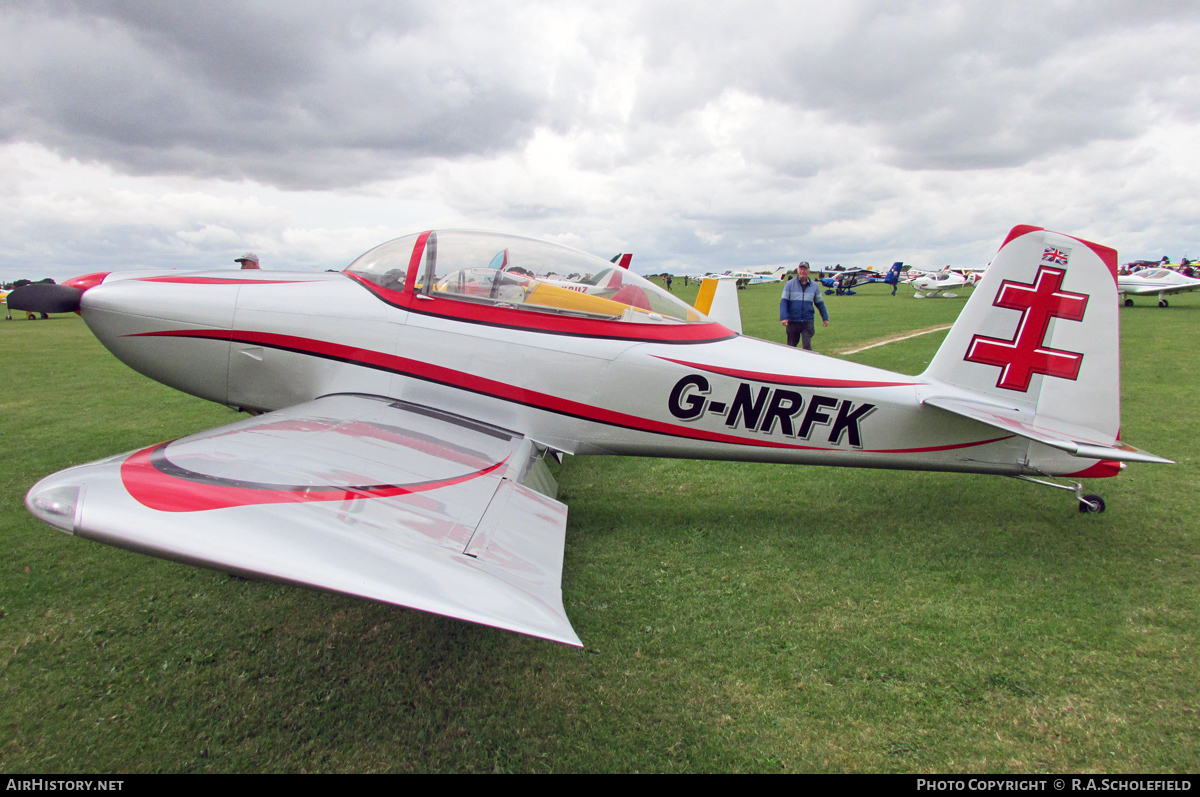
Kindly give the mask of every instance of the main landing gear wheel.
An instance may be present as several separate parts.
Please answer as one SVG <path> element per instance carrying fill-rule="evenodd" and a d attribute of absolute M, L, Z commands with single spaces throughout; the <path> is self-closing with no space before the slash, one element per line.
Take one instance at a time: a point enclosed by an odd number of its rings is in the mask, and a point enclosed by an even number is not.
<path fill-rule="evenodd" d="M 1157 305 L 1161 308 L 1165 308 L 1169 306 L 1169 302 L 1165 299 L 1160 299 Z"/>
<path fill-rule="evenodd" d="M 1080 513 L 1100 513 L 1104 512 L 1106 507 L 1103 499 L 1099 495 L 1091 494 L 1080 497 L 1078 509 Z"/>
<path fill-rule="evenodd" d="M 1134 306 L 1134 300 L 1128 298 L 1124 300 L 1124 306 L 1126 307 L 1130 307 Z"/>

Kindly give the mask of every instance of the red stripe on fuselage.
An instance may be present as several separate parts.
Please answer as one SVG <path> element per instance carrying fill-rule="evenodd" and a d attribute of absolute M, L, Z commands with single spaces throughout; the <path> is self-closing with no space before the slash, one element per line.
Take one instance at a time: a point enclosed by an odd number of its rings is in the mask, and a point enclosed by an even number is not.
<path fill-rule="evenodd" d="M 66 286 L 76 288 L 85 291 L 101 283 L 111 272 L 96 272 L 82 275 L 66 280 L 62 284 Z"/>
<path fill-rule="evenodd" d="M 922 383 L 830 379 L 787 375 L 735 369 L 701 364 L 654 355 L 660 359 L 688 367 L 722 375 L 768 383 L 810 387 L 853 388 L 869 388 L 917 385 Z"/>
<path fill-rule="evenodd" d="M 198 277 L 159 277 L 133 278 L 137 281 L 178 284 L 217 285 L 293 284 L 313 282 L 316 280 L 274 280 Z"/>
<path fill-rule="evenodd" d="M 132 336 L 203 338 L 253 344 L 340 361 L 445 385 L 583 420 L 667 436 L 738 445 L 778 449 L 838 452 L 844 449 L 744 438 L 733 435 L 685 427 L 601 408 L 418 360 L 331 342 L 266 332 L 211 330 L 199 329 L 136 333 Z M 912 453 L 951 450 L 988 444 L 1012 437 L 1011 435 L 973 442 L 921 448 L 864 450 L 860 453 Z"/>

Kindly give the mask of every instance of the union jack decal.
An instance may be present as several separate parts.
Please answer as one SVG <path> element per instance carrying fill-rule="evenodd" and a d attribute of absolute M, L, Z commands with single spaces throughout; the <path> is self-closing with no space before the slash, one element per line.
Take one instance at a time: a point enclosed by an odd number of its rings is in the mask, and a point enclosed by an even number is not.
<path fill-rule="evenodd" d="M 1042 262 L 1051 263 L 1055 265 L 1066 265 L 1070 254 L 1071 249 L 1052 247 L 1046 247 L 1041 258 Z"/>

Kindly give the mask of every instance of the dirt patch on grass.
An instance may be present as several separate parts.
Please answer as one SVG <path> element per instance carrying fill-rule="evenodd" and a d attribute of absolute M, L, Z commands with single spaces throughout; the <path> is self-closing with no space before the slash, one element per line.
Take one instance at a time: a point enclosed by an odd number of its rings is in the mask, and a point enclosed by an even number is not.
<path fill-rule="evenodd" d="M 871 341 L 862 345 L 857 345 L 851 348 L 837 350 L 832 353 L 838 355 L 855 354 L 876 347 L 926 334 L 947 330 L 951 328 L 952 324 L 945 324 L 908 332 Z"/>

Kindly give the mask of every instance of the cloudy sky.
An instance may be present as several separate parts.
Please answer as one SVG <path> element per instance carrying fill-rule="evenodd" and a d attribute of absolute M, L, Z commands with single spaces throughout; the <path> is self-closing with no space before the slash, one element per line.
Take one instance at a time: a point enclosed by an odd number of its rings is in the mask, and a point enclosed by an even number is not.
<path fill-rule="evenodd" d="M 128 267 L 225 268 L 247 248 L 260 254 L 265 268 L 340 268 L 366 249 L 392 237 L 429 228 L 485 228 L 555 240 L 604 256 L 632 250 L 635 270 L 682 272 L 784 263 L 982 265 L 1014 224 L 1032 223 L 1118 247 L 1122 259 L 1200 256 L 1200 13 L 1194 2 L 1098 0 L 1083 2 L 622 2 L 231 2 L 177 3 L 89 0 L 11 0 L 0 11 L 0 279 L 56 277 Z"/>

